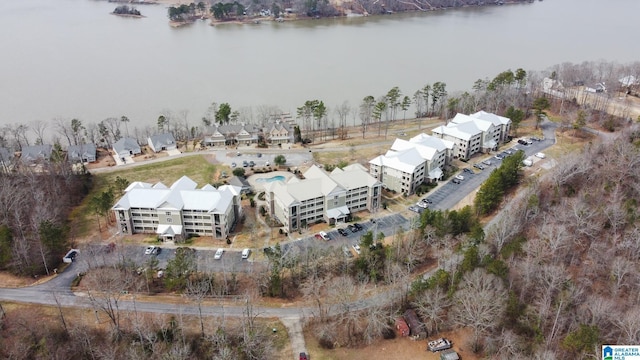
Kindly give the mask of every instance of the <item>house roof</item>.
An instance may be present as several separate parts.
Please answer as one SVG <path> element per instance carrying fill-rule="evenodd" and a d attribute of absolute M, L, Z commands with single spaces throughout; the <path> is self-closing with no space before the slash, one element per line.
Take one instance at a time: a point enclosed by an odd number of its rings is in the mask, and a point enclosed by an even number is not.
<path fill-rule="evenodd" d="M 440 151 L 451 150 L 454 148 L 454 142 L 433 136 L 423 133 L 421 133 L 410 139 L 409 142 L 433 148 L 440 152 Z"/>
<path fill-rule="evenodd" d="M 183 226 L 181 225 L 172 225 L 158 224 L 157 230 L 156 233 L 160 235 L 174 236 L 177 235 L 182 234 L 182 230 Z"/>
<path fill-rule="evenodd" d="M 229 178 L 228 182 L 229 184 L 234 186 L 239 187 L 244 191 L 250 190 L 251 186 L 247 180 L 243 177 L 234 176 L 230 178 Z"/>
<path fill-rule="evenodd" d="M 408 173 L 413 173 L 417 167 L 425 163 L 425 159 L 423 159 L 418 150 L 414 148 L 409 148 L 402 151 L 389 151 L 384 155 L 379 156 L 370 161 L 369 163 L 380 166 L 382 166 Z"/>
<path fill-rule="evenodd" d="M 237 134 L 243 131 L 253 134 L 259 132 L 259 128 L 253 125 L 249 124 L 226 124 L 222 125 L 217 125 L 213 133 L 217 132 L 221 134 L 225 135 L 233 133 Z"/>
<path fill-rule="evenodd" d="M 406 140 L 400 139 L 396 139 L 392 145 L 390 150 L 397 151 L 402 151 L 413 148 L 417 150 L 421 157 L 425 160 L 431 161 L 435 156 L 438 152 L 435 148 L 422 145 L 418 143 L 414 143 Z"/>
<path fill-rule="evenodd" d="M 161 183 L 154 185 L 141 182 L 134 182 L 125 190 L 125 194 L 113 207 L 114 210 L 126 210 L 133 208 L 168 209 L 181 210 L 198 210 L 207 211 L 211 213 L 220 213 L 225 212 L 232 202 L 234 197 L 240 193 L 240 188 L 228 185 L 222 186 L 218 189 L 206 186 L 201 189 L 196 188 L 197 184 L 188 177 L 183 176 L 168 188 Z"/>
<path fill-rule="evenodd" d="M 325 171 L 314 165 L 307 170 L 304 174 L 305 179 L 316 179 L 320 180 L 320 189 L 323 195 L 326 196 L 345 190 L 340 187 L 336 181 L 329 176 Z"/>
<path fill-rule="evenodd" d="M 456 138 L 464 140 L 469 140 L 482 132 L 473 122 L 469 122 L 467 123 L 458 124 L 454 123 L 450 123 L 446 126 L 442 125 L 432 130 L 432 133 L 439 134 L 447 135 Z"/>
<path fill-rule="evenodd" d="M 290 132 L 291 130 L 291 126 L 287 123 L 285 123 L 278 121 L 275 122 L 266 124 L 265 129 L 269 129 L 266 131 L 270 132 L 274 130 L 280 131 L 284 129 L 285 130 Z"/>
<path fill-rule="evenodd" d="M 443 172 L 440 167 L 437 167 L 428 172 L 429 179 L 439 179 L 442 177 L 443 173 Z"/>
<path fill-rule="evenodd" d="M 335 169 L 330 175 L 315 165 L 304 173 L 304 181 L 293 177 L 286 183 L 277 181 L 266 184 L 265 189 L 269 192 L 273 192 L 279 202 L 285 206 L 289 206 L 295 203 L 319 197 L 326 197 L 342 193 L 350 189 L 359 188 L 365 186 L 374 186 L 378 181 L 367 173 L 365 168 L 360 165 L 352 165 L 348 166 L 343 169 Z"/>
<path fill-rule="evenodd" d="M 330 218 L 336 219 L 347 215 L 350 214 L 350 210 L 349 210 L 348 206 L 344 205 L 345 206 L 335 207 L 337 208 L 327 209 L 326 212 L 327 216 Z"/>
<path fill-rule="evenodd" d="M 332 171 L 330 176 L 335 181 L 344 189 L 349 190 L 363 187 L 364 186 L 372 187 L 379 183 L 376 179 L 367 172 L 366 169 L 359 164 L 353 164 L 355 165 L 350 165 L 342 169 L 337 168 Z"/>
<path fill-rule="evenodd" d="M 88 157 L 94 157 L 95 159 L 96 153 L 96 146 L 92 143 L 87 144 L 73 145 L 68 147 L 67 151 L 67 155 L 70 160 L 81 160 Z"/>
<path fill-rule="evenodd" d="M 140 146 L 139 145 L 135 139 L 131 138 L 124 137 L 119 140 L 113 144 L 113 148 L 117 154 L 122 152 L 135 150 L 139 151 L 140 150 Z"/>
<path fill-rule="evenodd" d="M 164 133 L 160 134 L 156 134 L 149 137 L 149 143 L 152 144 L 154 149 L 158 149 L 158 150 L 169 145 L 171 145 L 175 144 L 175 140 L 174 136 L 170 133 Z"/>
<path fill-rule="evenodd" d="M 486 112 L 482 110 L 471 115 L 471 117 L 484 120 L 489 121 L 494 124 L 494 126 L 506 125 L 510 123 L 511 121 L 509 118 Z"/>
<path fill-rule="evenodd" d="M 20 156 L 21 161 L 26 162 L 35 161 L 39 159 L 49 159 L 51 155 L 53 149 L 52 145 L 35 145 L 33 146 L 23 146 L 21 153 L 21 158 Z"/>
<path fill-rule="evenodd" d="M 501 124 L 498 119 L 498 124 L 495 124 L 491 121 L 459 113 L 451 120 L 451 123 L 462 125 L 463 124 L 472 123 L 479 129 L 483 132 L 486 132 L 490 130 L 492 126 L 500 126 Z"/>
<path fill-rule="evenodd" d="M 172 184 L 171 187 L 172 190 L 176 189 L 181 190 L 192 190 L 196 188 L 197 187 L 197 183 L 186 176 L 182 176 L 182 177 Z"/>
<path fill-rule="evenodd" d="M 288 190 L 290 184 L 295 184 L 300 182 L 295 181 L 291 181 L 286 184 L 280 181 L 276 181 L 265 184 L 265 190 L 268 192 L 273 192 L 275 196 L 275 201 L 279 202 L 284 207 L 288 207 L 299 201 L 291 195 Z"/>
<path fill-rule="evenodd" d="M 160 183 L 159 183 L 155 185 L 149 183 L 141 182 L 135 181 L 137 182 L 132 182 L 125 190 L 125 192 L 127 192 L 135 188 L 150 188 L 154 187 L 159 184 L 162 184 Z"/>

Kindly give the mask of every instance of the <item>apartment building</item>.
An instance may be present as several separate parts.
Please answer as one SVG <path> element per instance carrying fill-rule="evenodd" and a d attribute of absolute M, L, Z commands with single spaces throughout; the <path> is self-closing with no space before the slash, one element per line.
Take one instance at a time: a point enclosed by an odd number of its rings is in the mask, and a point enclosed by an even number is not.
<path fill-rule="evenodd" d="M 447 125 L 439 126 L 431 131 L 434 136 L 454 142 L 457 146 L 453 156 L 467 161 L 474 154 L 482 152 L 488 152 L 497 149 L 500 144 L 507 140 L 508 134 L 510 130 L 511 123 L 510 119 L 482 111 L 469 115 L 458 113 Z"/>
<path fill-rule="evenodd" d="M 429 181 L 436 181 L 442 179 L 444 166 L 450 163 L 453 157 L 455 146 L 453 142 L 424 134 L 420 134 L 408 140 L 396 139 L 388 152 L 373 159 L 369 163 L 369 173 L 385 185 L 387 189 L 401 193 L 412 194 L 418 186 Z"/>
<path fill-rule="evenodd" d="M 337 168 L 329 173 L 314 165 L 303 174 L 304 179 L 293 178 L 286 182 L 277 181 L 269 183 L 265 186 L 265 196 L 267 201 L 269 214 L 279 220 L 290 232 L 315 223 L 324 221 L 331 224 L 348 221 L 350 214 L 363 210 L 374 211 L 379 208 L 381 196 L 381 183 L 367 173 L 366 169 L 357 163 L 341 169 Z"/>
<path fill-rule="evenodd" d="M 483 111 L 478 111 L 470 116 L 480 120 L 478 123 L 482 121 L 490 122 L 495 128 L 493 136 L 493 140 L 497 142 L 498 144 L 503 143 L 508 140 L 509 134 L 511 130 L 511 126 L 512 122 L 509 118 L 490 113 Z"/>
<path fill-rule="evenodd" d="M 189 235 L 194 234 L 221 239 L 226 238 L 241 215 L 240 198 L 240 187 L 226 185 L 216 188 L 208 184 L 199 189 L 194 181 L 184 176 L 168 187 L 161 183 L 152 184 L 141 182 L 134 182 L 125 190 L 125 194 L 112 208 L 116 216 L 117 221 L 123 234 L 130 234 L 141 233 L 156 234 L 162 239 L 168 241 L 180 240 Z"/>

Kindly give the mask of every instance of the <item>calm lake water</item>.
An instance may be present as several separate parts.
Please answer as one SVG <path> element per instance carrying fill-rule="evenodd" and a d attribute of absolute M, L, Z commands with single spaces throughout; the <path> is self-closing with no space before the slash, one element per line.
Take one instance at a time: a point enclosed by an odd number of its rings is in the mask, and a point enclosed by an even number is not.
<path fill-rule="evenodd" d="M 91 123 L 112 116 L 128 115 L 134 125 L 153 124 L 162 110 L 187 111 L 189 121 L 194 125 L 203 116 L 212 101 L 230 103 L 233 109 L 246 106 L 273 105 L 292 113 L 308 99 L 321 99 L 331 108 L 347 100 L 355 107 L 367 95 L 380 96 L 396 85 L 408 96 L 427 83 L 444 80 L 449 91 L 470 89 L 474 81 L 510 69 L 541 70 L 558 63 L 603 60 L 625 63 L 640 60 L 640 48 L 635 42 L 634 32 L 640 7 L 639 0 L 547 0 L 524 4 L 460 9 L 426 13 L 398 14 L 380 17 L 328 19 L 299 22 L 211 26 L 203 21 L 178 29 L 169 27 L 166 8 L 160 5 L 137 7 L 147 18 L 139 19 L 118 17 L 109 14 L 117 5 L 103 1 L 80 0 L 0 0 L 0 124 L 75 117 Z"/>

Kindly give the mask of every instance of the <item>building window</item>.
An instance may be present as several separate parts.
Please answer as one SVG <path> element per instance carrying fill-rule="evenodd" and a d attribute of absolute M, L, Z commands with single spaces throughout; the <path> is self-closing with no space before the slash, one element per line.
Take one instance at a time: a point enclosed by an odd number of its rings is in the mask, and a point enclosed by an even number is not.
<path fill-rule="evenodd" d="M 167 216 L 171 216 L 172 215 L 171 212 L 165 212 L 166 217 Z"/>

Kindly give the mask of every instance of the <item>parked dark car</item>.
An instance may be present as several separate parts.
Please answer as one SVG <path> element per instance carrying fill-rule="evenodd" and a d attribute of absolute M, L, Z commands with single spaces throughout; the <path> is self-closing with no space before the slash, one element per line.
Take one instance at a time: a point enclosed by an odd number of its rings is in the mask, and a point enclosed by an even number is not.
<path fill-rule="evenodd" d="M 519 144 L 524 145 L 528 145 L 528 144 L 525 140 L 521 139 L 519 139 L 518 142 Z"/>
<path fill-rule="evenodd" d="M 453 178 L 451 182 L 455 184 L 460 184 L 461 182 L 462 181 L 456 178 Z"/>
<path fill-rule="evenodd" d="M 306 353 L 305 352 L 301 352 L 299 356 L 299 360 L 308 360 L 308 357 Z"/>
<path fill-rule="evenodd" d="M 472 170 L 468 168 L 464 168 L 463 171 L 464 172 L 473 174 L 473 171 Z"/>
<path fill-rule="evenodd" d="M 363 228 L 360 224 L 356 223 L 354 223 L 354 227 L 355 227 L 357 231 L 359 231 L 363 230 Z"/>
<path fill-rule="evenodd" d="M 348 228 L 352 233 L 356 233 L 357 231 L 356 227 L 354 225 L 350 224 L 349 223 Z"/>
<path fill-rule="evenodd" d="M 348 236 L 348 232 L 345 229 L 341 228 L 339 229 L 338 230 L 339 234 L 343 236 Z"/>

